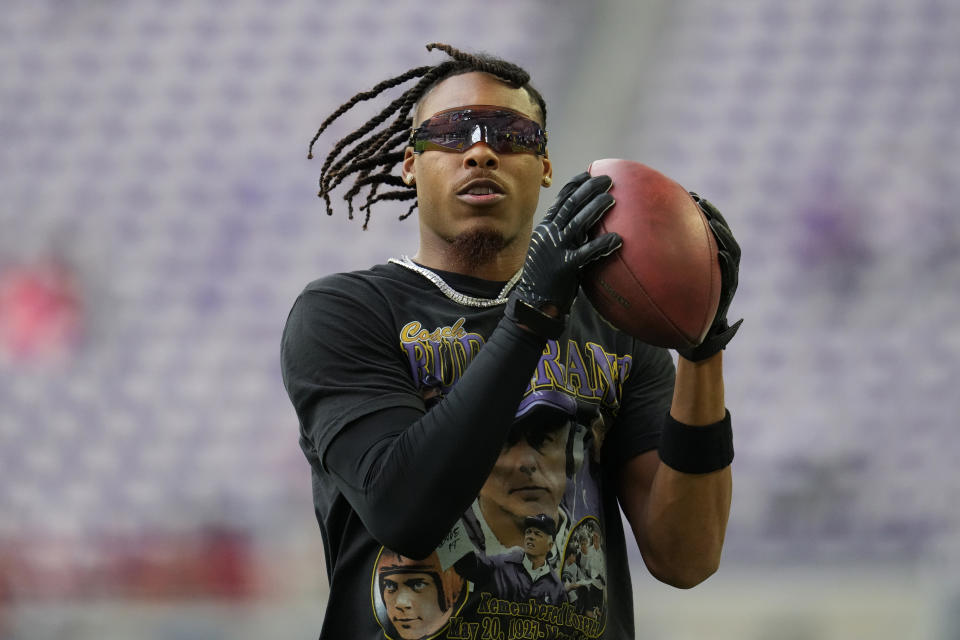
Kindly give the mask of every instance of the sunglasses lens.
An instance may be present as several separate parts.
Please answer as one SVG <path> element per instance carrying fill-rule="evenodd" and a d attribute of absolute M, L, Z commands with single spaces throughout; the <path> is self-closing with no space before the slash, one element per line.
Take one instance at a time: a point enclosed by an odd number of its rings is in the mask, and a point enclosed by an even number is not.
<path fill-rule="evenodd" d="M 477 123 L 466 121 L 448 121 L 433 123 L 427 122 L 418 129 L 420 133 L 416 136 L 414 147 L 417 152 L 428 150 L 462 151 L 481 139 L 481 132 Z"/>
<path fill-rule="evenodd" d="M 499 110 L 465 109 L 437 114 L 415 129 L 411 137 L 411 143 L 417 153 L 430 150 L 462 152 L 477 142 L 483 141 L 498 153 L 533 153 L 541 155 L 545 152 L 546 134 L 537 123 L 511 111 Z"/>
<path fill-rule="evenodd" d="M 498 153 L 517 153 L 524 152 L 543 153 L 540 144 L 540 137 L 542 133 L 539 127 L 535 122 L 522 118 L 511 117 L 513 118 L 505 118 L 490 129 L 487 141 Z"/>

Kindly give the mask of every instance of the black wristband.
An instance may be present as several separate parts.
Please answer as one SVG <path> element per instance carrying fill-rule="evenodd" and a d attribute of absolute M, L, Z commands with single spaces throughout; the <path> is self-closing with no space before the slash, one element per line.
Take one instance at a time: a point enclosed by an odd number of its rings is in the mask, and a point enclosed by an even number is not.
<path fill-rule="evenodd" d="M 507 304 L 505 315 L 516 323 L 527 327 L 536 334 L 544 338 L 553 339 L 558 339 L 565 327 L 565 316 L 553 317 L 548 315 L 519 299 L 512 297 Z"/>
<path fill-rule="evenodd" d="M 720 421 L 709 425 L 699 426 L 690 426 L 677 421 L 667 414 L 662 431 L 659 452 L 661 460 L 673 469 L 684 473 L 699 474 L 708 473 L 722 469 L 731 464 L 734 456 L 730 413 L 726 410 L 725 417 Z"/>

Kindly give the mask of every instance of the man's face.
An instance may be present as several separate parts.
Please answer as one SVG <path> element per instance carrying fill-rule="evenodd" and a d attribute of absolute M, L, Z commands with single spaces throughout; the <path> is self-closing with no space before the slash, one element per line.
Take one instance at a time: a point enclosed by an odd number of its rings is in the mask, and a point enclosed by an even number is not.
<path fill-rule="evenodd" d="M 383 599 L 387 609 L 387 614 L 400 636 L 405 639 L 420 638 L 436 630 L 444 616 L 439 606 L 437 587 L 432 576 L 425 573 L 397 573 L 382 579 L 383 589 Z"/>
<path fill-rule="evenodd" d="M 520 246 L 525 254 L 543 178 L 552 174 L 549 158 L 531 153 L 496 153 L 484 142 L 479 142 L 462 152 L 431 150 L 416 155 L 408 146 L 403 164 L 403 175 L 415 178 L 417 188 L 421 241 L 441 247 L 468 233 L 475 232 L 495 233 L 501 236 L 505 246 Z M 423 100 L 414 116 L 414 127 L 440 111 L 473 105 L 489 105 L 506 107 L 542 124 L 542 118 L 537 107 L 525 90 L 511 87 L 489 74 L 472 72 L 451 77 L 438 84 Z M 501 194 L 479 197 L 465 192 L 468 183 L 476 179 L 489 180 Z"/>
<path fill-rule="evenodd" d="M 556 520 L 559 505 L 566 488 L 566 449 L 569 430 L 569 422 L 559 422 L 552 430 L 539 432 L 536 438 L 523 434 L 514 444 L 505 446 L 480 492 L 481 505 L 485 512 L 490 509 L 501 511 L 518 521 L 526 517 L 543 513 Z"/>
<path fill-rule="evenodd" d="M 528 527 L 524 533 L 524 551 L 528 556 L 539 557 L 544 557 L 549 551 L 552 541 L 549 535 L 537 528 L 533 527 Z"/>

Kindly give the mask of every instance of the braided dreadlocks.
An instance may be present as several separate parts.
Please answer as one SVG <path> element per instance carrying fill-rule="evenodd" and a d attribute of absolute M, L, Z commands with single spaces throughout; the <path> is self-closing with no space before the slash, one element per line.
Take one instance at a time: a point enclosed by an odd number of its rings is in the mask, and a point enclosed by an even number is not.
<path fill-rule="evenodd" d="M 327 215 L 333 215 L 330 193 L 349 176 L 356 174 L 352 185 L 343 196 L 348 205 L 348 217 L 353 220 L 354 206 L 353 201 L 365 186 L 369 189 L 361 210 L 365 211 L 363 230 L 367 229 L 372 204 L 387 200 L 416 200 L 416 186 L 405 184 L 400 176 L 391 174 L 391 170 L 402 162 L 410 130 L 413 126 L 411 112 L 416 104 L 438 83 L 449 77 L 474 71 L 491 73 L 512 87 L 525 89 L 540 110 L 545 126 L 546 104 L 540 93 L 529 84 L 529 74 L 517 65 L 485 54 L 469 54 L 442 43 L 426 44 L 427 51 L 438 49 L 450 55 L 450 59 L 433 66 L 421 66 L 379 83 L 368 91 L 359 93 L 342 105 L 324 121 L 310 143 L 308 158 L 312 158 L 313 145 L 328 126 L 358 103 L 378 97 L 383 92 L 417 78 L 417 82 L 359 128 L 338 141 L 326 158 L 321 169 L 318 197 L 324 198 Z M 400 189 L 378 194 L 379 188 L 384 185 Z M 401 219 L 409 217 L 417 206 L 415 201 Z"/>

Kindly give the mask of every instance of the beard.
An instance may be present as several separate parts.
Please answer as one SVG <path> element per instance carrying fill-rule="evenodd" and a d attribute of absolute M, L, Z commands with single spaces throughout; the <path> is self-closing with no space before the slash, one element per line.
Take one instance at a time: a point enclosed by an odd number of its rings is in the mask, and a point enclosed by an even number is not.
<path fill-rule="evenodd" d="M 478 229 L 465 232 L 453 238 L 450 244 L 451 256 L 459 267 L 469 270 L 473 270 L 493 262 L 507 244 L 507 240 L 500 232 L 487 229 Z"/>

